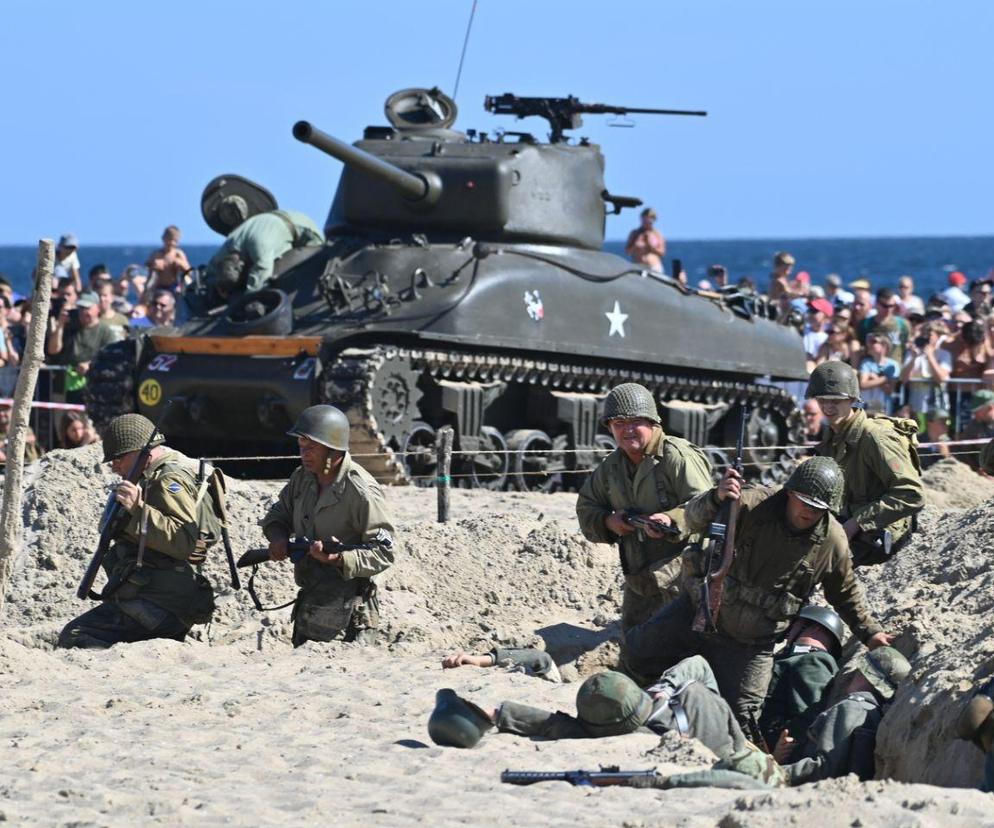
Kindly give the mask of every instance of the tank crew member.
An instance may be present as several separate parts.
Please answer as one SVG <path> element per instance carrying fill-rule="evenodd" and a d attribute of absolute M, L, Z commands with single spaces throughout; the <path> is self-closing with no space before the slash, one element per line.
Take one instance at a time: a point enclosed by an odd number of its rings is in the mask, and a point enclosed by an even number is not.
<path fill-rule="evenodd" d="M 442 668 L 449 669 L 465 666 L 474 666 L 483 668 L 498 667 L 508 668 L 541 678 L 554 683 L 561 683 L 562 679 L 557 666 L 549 654 L 536 648 L 508 648 L 498 647 L 485 654 L 472 654 L 461 651 L 451 654 L 443 659 Z"/>
<path fill-rule="evenodd" d="M 576 507 L 580 528 L 585 537 L 594 542 L 618 544 L 624 583 L 621 616 L 622 629 L 627 630 L 645 621 L 658 609 L 679 594 L 680 552 L 687 537 L 667 538 L 652 529 L 638 530 L 624 519 L 626 510 L 633 509 L 663 523 L 673 524 L 678 517 L 678 506 L 697 494 L 709 490 L 712 484 L 710 463 L 702 451 L 685 439 L 664 434 L 653 395 L 647 388 L 635 383 L 624 383 L 612 389 L 605 401 L 603 418 L 618 446 L 594 471 L 581 488 Z"/>
<path fill-rule="evenodd" d="M 829 361 L 817 367 L 810 377 L 806 397 L 815 398 L 829 423 L 831 434 L 816 449 L 817 454 L 833 458 L 842 469 L 846 481 L 841 517 L 856 566 L 882 562 L 910 540 L 915 518 L 926 502 L 916 450 L 917 424 L 912 421 L 879 416 L 870 417 L 855 405 L 859 400 L 858 376 L 852 367 L 840 361 Z M 890 533 L 890 549 L 885 549 L 885 531 Z"/>
<path fill-rule="evenodd" d="M 192 567 L 203 563 L 208 546 L 220 537 L 220 524 L 207 503 L 198 504 L 198 482 L 182 456 L 164 446 L 164 437 L 156 432 L 145 467 L 134 484 L 123 479 L 116 487 L 116 500 L 128 513 L 103 563 L 109 579 L 102 603 L 67 624 L 57 640 L 60 647 L 106 648 L 114 644 L 160 638 L 183 640 L 193 624 L 208 623 L 214 608 L 213 591 L 209 582 Z M 104 459 L 116 474 L 126 477 L 155 430 L 154 424 L 140 414 L 124 414 L 110 421 L 103 435 Z"/>
<path fill-rule="evenodd" d="M 729 701 L 740 723 L 752 733 L 771 679 L 774 645 L 787 630 L 817 586 L 858 638 L 872 649 L 890 643 L 892 637 L 884 633 L 866 606 L 864 592 L 853 571 L 844 531 L 831 513 L 843 490 L 842 472 L 832 459 L 815 457 L 800 464 L 780 491 L 765 487 L 743 488 L 741 475 L 729 468 L 719 486 L 692 499 L 684 508 L 688 531 L 705 531 L 726 499 L 740 499 L 741 505 L 735 536 L 735 557 L 725 581 L 723 604 L 716 620 L 717 633 L 694 632 L 693 621 L 702 598 L 703 562 L 700 555 L 685 555 L 684 594 L 626 635 L 626 668 L 638 674 L 657 673 L 693 654 L 704 654 L 713 669 L 723 697 Z"/>
<path fill-rule="evenodd" d="M 394 563 L 394 532 L 381 487 L 348 453 L 349 422 L 342 412 L 331 405 L 315 405 L 304 410 L 288 433 L 297 438 L 301 463 L 261 523 L 273 561 L 288 558 L 288 542 L 292 536 L 311 539 L 308 555 L 295 564 L 295 579 L 299 589 L 293 613 L 293 644 L 297 647 L 309 640 L 328 641 L 341 637 L 346 641 L 373 642 L 380 617 L 374 577 Z M 359 547 L 335 551 L 337 544 Z"/>
<path fill-rule="evenodd" d="M 798 760 L 786 765 L 789 784 L 797 785 L 854 773 L 864 780 L 873 778 L 876 734 L 888 703 L 893 697 L 899 684 L 909 675 L 911 667 L 906 658 L 893 647 L 888 646 L 860 654 L 853 669 L 839 676 L 831 693 L 843 696 L 840 700 L 831 704 L 817 717 L 799 746 L 792 745 L 790 735 L 783 735 L 774 750 L 774 756 L 780 761 L 788 755 L 800 756 Z"/>
<path fill-rule="evenodd" d="M 982 790 L 994 793 L 994 678 L 992 678 L 978 690 L 960 714 L 957 724 L 958 738 L 971 741 L 986 755 L 985 774 Z"/>
<path fill-rule="evenodd" d="M 244 218 L 227 237 L 221 248 L 212 258 L 207 267 L 207 283 L 221 299 L 227 299 L 237 291 L 249 292 L 261 289 L 272 279 L 275 262 L 292 249 L 322 245 L 324 241 L 321 231 L 307 215 L 295 211 L 275 210 Z M 240 196 L 229 196 L 234 205 L 232 209 L 237 210 Z"/>
<path fill-rule="evenodd" d="M 821 710 L 824 695 L 838 672 L 837 660 L 841 655 L 844 624 L 840 616 L 828 607 L 809 605 L 801 610 L 788 633 L 786 645 L 774 658 L 772 677 L 766 696 L 759 721 L 760 731 L 768 747 L 775 745 L 784 729 L 796 734 L 805 733 Z"/>

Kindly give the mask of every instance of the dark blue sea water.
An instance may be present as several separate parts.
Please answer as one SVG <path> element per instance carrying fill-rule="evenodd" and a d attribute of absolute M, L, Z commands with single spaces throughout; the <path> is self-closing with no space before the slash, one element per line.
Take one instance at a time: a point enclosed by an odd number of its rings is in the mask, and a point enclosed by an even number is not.
<path fill-rule="evenodd" d="M 795 270 L 806 270 L 812 275 L 812 284 L 822 284 L 827 273 L 839 273 L 846 282 L 862 277 L 869 278 L 876 287 L 894 284 L 900 275 L 909 274 L 916 279 L 916 292 L 925 297 L 945 287 L 948 272 L 959 269 L 971 279 L 988 275 L 994 265 L 994 236 L 976 237 L 946 237 L 835 239 L 804 239 L 668 241 L 667 264 L 675 258 L 680 258 L 692 284 L 705 277 L 708 266 L 715 263 L 725 264 L 732 278 L 750 276 L 764 289 L 773 253 L 778 250 L 790 251 L 798 261 Z M 116 276 L 129 264 L 144 262 L 157 243 L 82 247 L 79 252 L 84 280 L 90 267 L 104 263 Z M 21 293 L 27 291 L 36 253 L 34 246 L 0 246 L 0 269 Z M 205 263 L 216 248 L 205 245 L 183 245 L 192 264 Z M 604 247 L 622 255 L 623 241 L 610 241 Z"/>

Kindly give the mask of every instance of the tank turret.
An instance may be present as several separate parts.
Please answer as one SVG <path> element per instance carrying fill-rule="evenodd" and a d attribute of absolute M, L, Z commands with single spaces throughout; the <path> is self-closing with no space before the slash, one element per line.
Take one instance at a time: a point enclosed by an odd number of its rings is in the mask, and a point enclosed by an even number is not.
<path fill-rule="evenodd" d="M 453 426 L 458 463 L 453 475 L 470 485 L 532 489 L 575 486 L 614 443 L 599 422 L 604 397 L 614 384 L 635 380 L 651 389 L 668 431 L 708 447 L 717 461 L 737 430 L 739 402 L 751 404 L 746 433 L 747 465 L 772 483 L 785 477 L 803 433 L 793 400 L 767 379 L 806 379 L 804 347 L 797 329 L 771 321 L 768 305 L 753 295 L 704 293 L 603 250 L 605 214 L 642 203 L 637 198 L 612 195 L 604 185 L 605 160 L 598 146 L 568 136 L 585 113 L 704 114 L 584 103 L 574 98 L 522 98 L 509 93 L 486 100 L 494 114 L 546 118 L 550 127 L 548 142 L 526 132 L 457 131 L 455 103 L 437 89 L 405 89 L 387 99 L 387 126 L 369 126 L 352 146 L 301 120 L 292 135 L 345 163 L 325 226 L 326 244 L 285 253 L 265 289 L 208 312 L 194 309 L 182 326 L 107 347 L 88 374 L 87 402 L 97 423 L 136 408 L 156 420 L 164 399 L 174 400 L 163 430 L 181 451 L 214 455 L 288 454 L 286 431 L 299 413 L 316 402 L 329 402 L 348 414 L 352 453 L 382 480 L 422 482 L 435 479 L 433 442 L 438 427 Z M 269 191 L 233 174 L 212 181 L 202 209 L 223 232 L 238 218 L 276 208 Z"/>

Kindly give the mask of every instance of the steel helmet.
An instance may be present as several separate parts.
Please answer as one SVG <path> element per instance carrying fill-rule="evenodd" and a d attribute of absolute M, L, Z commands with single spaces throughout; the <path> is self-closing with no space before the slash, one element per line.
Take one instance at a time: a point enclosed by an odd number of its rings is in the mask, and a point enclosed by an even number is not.
<path fill-rule="evenodd" d="M 478 706 L 459 696 L 450 688 L 439 689 L 436 695 L 436 705 L 429 719 L 428 728 L 429 736 L 436 744 L 462 748 L 472 748 L 479 742 L 484 734 L 494 726 L 489 717 Z"/>
<path fill-rule="evenodd" d="M 796 467 L 784 486 L 785 490 L 794 492 L 803 502 L 817 509 L 826 509 L 838 512 L 841 507 L 844 485 L 844 477 L 841 469 L 831 457 L 812 457 Z"/>
<path fill-rule="evenodd" d="M 816 367 L 811 374 L 805 395 L 807 399 L 814 398 L 844 399 L 859 400 L 859 382 L 857 372 L 849 365 L 840 361 L 827 361 Z"/>
<path fill-rule="evenodd" d="M 845 633 L 845 626 L 840 616 L 832 608 L 811 604 L 801 609 L 797 618 L 815 623 L 827 630 L 833 637 L 836 645 L 833 649 L 833 655 L 839 656 L 843 645 L 843 637 Z"/>
<path fill-rule="evenodd" d="M 910 674 L 911 666 L 907 659 L 894 647 L 884 646 L 871 651 L 865 651 L 857 659 L 855 667 L 884 699 L 892 698 L 899 684 Z"/>
<path fill-rule="evenodd" d="M 606 671 L 592 676 L 583 682 L 577 693 L 576 700 L 577 715 L 586 731 L 596 737 L 626 734 L 634 731 L 648 719 L 652 710 L 651 698 L 635 682 L 623 674 L 615 671 Z"/>
<path fill-rule="evenodd" d="M 621 417 L 633 418 L 642 417 L 649 419 L 658 424 L 662 423 L 652 393 L 645 387 L 637 383 L 624 383 L 615 387 L 610 391 L 605 400 L 602 422 L 606 422 L 614 418 Z"/>
<path fill-rule="evenodd" d="M 102 436 L 105 462 L 109 462 L 130 452 L 142 450 L 148 443 L 151 448 L 165 444 L 165 438 L 160 432 L 156 432 L 154 423 L 145 416 L 135 413 L 128 413 L 114 418 L 106 427 Z M 154 432 L 154 437 L 149 444 Z"/>
<path fill-rule="evenodd" d="M 298 417 L 292 428 L 288 431 L 288 435 L 298 437 L 302 436 L 335 450 L 347 451 L 349 446 L 349 422 L 344 413 L 334 406 L 328 405 L 315 405 L 304 410 Z"/>

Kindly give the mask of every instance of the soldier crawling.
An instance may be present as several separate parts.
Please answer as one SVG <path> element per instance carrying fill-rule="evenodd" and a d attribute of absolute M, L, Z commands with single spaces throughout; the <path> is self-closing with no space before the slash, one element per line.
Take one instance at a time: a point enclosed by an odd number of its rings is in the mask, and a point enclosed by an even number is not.
<path fill-rule="evenodd" d="M 297 437 L 302 462 L 263 519 L 262 528 L 269 543 L 270 559 L 278 561 L 287 559 L 289 536 L 312 539 L 307 555 L 294 565 L 296 582 L 300 588 L 293 611 L 293 646 L 299 646 L 309 640 L 328 641 L 338 638 L 363 643 L 373 642 L 380 618 L 374 577 L 392 564 L 395 555 L 392 526 L 379 484 L 349 456 L 348 447 L 350 425 L 342 411 L 330 405 L 315 405 L 304 410 L 288 434 Z M 354 547 L 336 551 L 338 544 Z"/>
<path fill-rule="evenodd" d="M 830 435 L 816 449 L 816 454 L 833 458 L 842 469 L 845 483 L 841 520 L 852 551 L 854 566 L 884 562 L 910 540 L 916 515 L 925 505 L 925 495 L 916 453 L 913 448 L 917 426 L 914 421 L 869 416 L 855 405 L 860 401 L 858 376 L 852 367 L 840 361 L 829 361 L 820 365 L 812 372 L 806 392 L 807 397 L 816 399 L 830 427 Z"/>
<path fill-rule="evenodd" d="M 581 530 L 588 540 L 603 543 L 617 543 L 624 579 L 621 624 L 623 632 L 645 621 L 657 610 L 679 594 L 680 553 L 688 536 L 667 537 L 652 528 L 637 529 L 624 519 L 626 510 L 633 509 L 665 525 L 678 524 L 679 506 L 694 496 L 712 488 L 711 466 L 703 452 L 688 441 L 664 433 L 653 396 L 647 388 L 635 383 L 625 383 L 612 389 L 605 401 L 603 420 L 609 428 L 618 446 L 593 472 L 582 487 L 577 500 L 576 510 Z"/>

